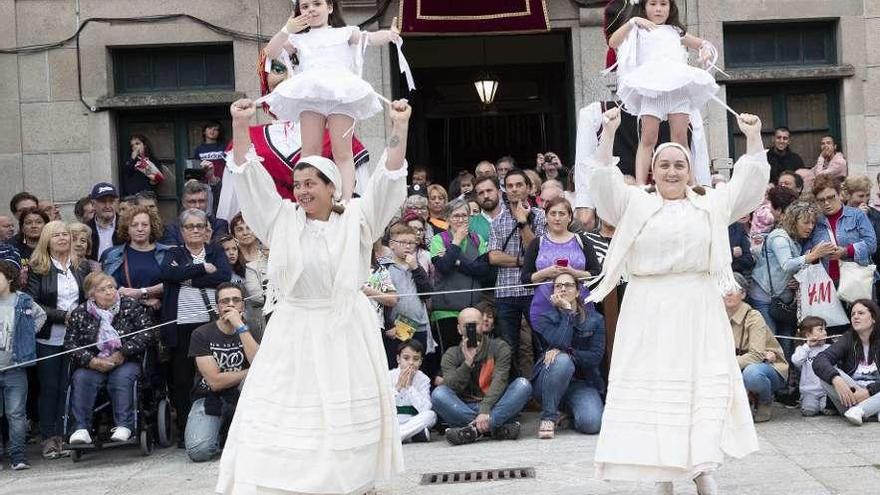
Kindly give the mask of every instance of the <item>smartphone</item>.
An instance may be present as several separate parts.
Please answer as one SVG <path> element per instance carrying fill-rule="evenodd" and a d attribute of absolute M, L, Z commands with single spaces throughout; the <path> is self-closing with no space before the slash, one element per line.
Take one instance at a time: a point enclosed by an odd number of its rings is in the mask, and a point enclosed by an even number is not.
<path fill-rule="evenodd" d="M 555 261 L 555 265 L 559 267 L 568 267 L 569 265 L 569 260 L 566 258 L 557 258 Z"/>
<path fill-rule="evenodd" d="M 477 339 L 476 322 L 465 323 L 466 331 L 467 347 L 472 348 L 476 348 L 478 343 L 477 344 Z"/>

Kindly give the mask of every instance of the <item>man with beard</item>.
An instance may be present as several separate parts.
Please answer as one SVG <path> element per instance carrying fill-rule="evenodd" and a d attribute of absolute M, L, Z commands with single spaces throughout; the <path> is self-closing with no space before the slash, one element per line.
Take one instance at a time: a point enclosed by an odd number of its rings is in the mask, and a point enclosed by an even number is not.
<path fill-rule="evenodd" d="M 483 239 L 489 239 L 491 228 L 491 223 L 501 213 L 500 200 L 500 193 L 496 176 L 492 175 L 477 178 L 475 183 L 473 192 L 476 198 L 476 201 L 480 208 L 480 214 L 472 216 L 470 220 L 470 229 L 475 232 Z"/>
<path fill-rule="evenodd" d="M 301 157 L 301 139 L 299 122 L 274 120 L 270 124 L 250 126 L 250 134 L 254 151 L 275 182 L 276 189 L 283 199 L 294 200 L 292 170 Z M 262 96 L 270 93 L 277 85 L 291 77 L 292 65 L 289 60 L 272 60 L 267 63 L 265 51 L 261 51 L 258 67 Z M 223 186 L 215 217 L 229 221 L 240 210 L 235 190 L 232 186 L 231 173 L 228 167 L 224 171 Z M 352 153 L 356 170 L 356 178 L 355 193 L 359 193 L 366 183 L 371 173 L 368 151 L 359 140 L 352 137 Z M 329 132 L 325 129 L 322 156 L 333 159 Z M 263 110 L 275 120 L 275 115 L 269 111 L 268 106 L 264 103 Z M 227 148 L 227 163 L 231 158 L 232 141 Z"/>

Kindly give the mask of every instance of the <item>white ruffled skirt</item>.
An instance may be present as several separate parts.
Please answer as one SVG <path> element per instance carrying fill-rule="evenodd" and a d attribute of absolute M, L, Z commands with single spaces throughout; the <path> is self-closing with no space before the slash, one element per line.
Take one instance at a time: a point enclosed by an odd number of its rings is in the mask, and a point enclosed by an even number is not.
<path fill-rule="evenodd" d="M 376 316 L 365 297 L 343 308 L 330 304 L 329 300 L 285 300 L 278 304 L 269 322 L 257 356 L 248 374 L 224 448 L 216 491 L 225 494 L 360 494 L 372 488 L 376 481 L 388 479 L 403 470 L 401 445 L 384 350 L 375 322 Z"/>
<path fill-rule="evenodd" d="M 736 358 L 731 328 L 723 303 L 714 282 L 708 274 L 689 273 L 647 277 L 631 276 L 618 320 L 609 379 L 608 394 L 595 456 L 597 478 L 611 480 L 644 481 L 668 481 L 693 477 L 700 472 L 717 468 L 723 463 L 725 455 L 741 458 L 759 448 L 746 392 Z"/>
<path fill-rule="evenodd" d="M 309 111 L 328 116 L 334 114 L 346 115 L 357 121 L 366 119 L 382 111 L 382 103 L 370 84 L 350 71 L 331 68 L 314 68 L 289 78 L 277 86 L 274 91 L 259 100 L 258 103 L 267 102 L 272 113 L 282 120 L 298 121 L 302 112 Z"/>
<path fill-rule="evenodd" d="M 690 109 L 700 109 L 718 92 L 719 88 L 710 72 L 683 63 L 665 59 L 654 62 L 647 62 L 627 73 L 621 75 L 618 82 L 617 94 L 628 113 L 638 116 L 649 114 L 653 115 L 657 112 L 690 113 Z M 680 109 L 688 109 L 684 112 Z"/>

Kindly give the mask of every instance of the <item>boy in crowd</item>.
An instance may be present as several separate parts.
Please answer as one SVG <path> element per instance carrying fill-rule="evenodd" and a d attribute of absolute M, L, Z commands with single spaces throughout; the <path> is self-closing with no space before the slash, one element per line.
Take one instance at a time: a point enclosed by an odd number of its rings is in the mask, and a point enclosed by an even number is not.
<path fill-rule="evenodd" d="M 797 347 L 792 355 L 792 363 L 801 369 L 799 386 L 801 410 L 803 416 L 814 416 L 821 413 L 825 409 L 827 396 L 821 384 L 821 380 L 817 376 L 813 370 L 812 364 L 815 357 L 830 346 L 826 341 L 827 334 L 825 320 L 819 317 L 810 316 L 803 319 L 799 325 L 799 336 L 807 339 L 805 343 Z"/>
<path fill-rule="evenodd" d="M 390 370 L 390 375 L 400 427 L 400 433 L 402 441 L 425 442 L 430 441 L 430 434 L 429 429 L 434 426 L 437 420 L 437 415 L 432 409 L 432 405 L 430 397 L 430 380 L 424 373 L 419 370 L 423 360 L 424 348 L 420 342 L 411 339 L 400 344 L 397 351 L 397 368 Z"/>
<path fill-rule="evenodd" d="M 47 313 L 27 294 L 19 291 L 20 259 L 16 250 L 9 245 L 0 245 L 0 369 L 36 359 L 36 332 L 45 322 Z M 26 409 L 28 386 L 27 373 L 25 367 L 19 367 L 0 372 L 0 419 L 5 415 L 9 430 L 8 441 L 8 453 L 12 470 L 23 470 L 31 468 L 25 454 L 27 423 Z M 0 436 L 0 458 L 2 458 L 2 436 Z"/>
<path fill-rule="evenodd" d="M 425 355 L 434 352 L 433 340 L 429 334 L 429 320 L 424 298 L 412 294 L 432 292 L 433 286 L 426 271 L 420 265 L 415 255 L 418 244 L 418 234 L 411 226 L 401 223 L 392 224 L 389 233 L 389 246 L 392 256 L 381 259 L 380 264 L 386 267 L 398 296 L 397 302 L 390 310 L 389 321 L 397 330 L 397 337 L 402 340 L 408 340 L 407 336 L 420 342 L 426 350 Z M 436 370 L 425 370 L 429 376 L 436 374 Z"/>

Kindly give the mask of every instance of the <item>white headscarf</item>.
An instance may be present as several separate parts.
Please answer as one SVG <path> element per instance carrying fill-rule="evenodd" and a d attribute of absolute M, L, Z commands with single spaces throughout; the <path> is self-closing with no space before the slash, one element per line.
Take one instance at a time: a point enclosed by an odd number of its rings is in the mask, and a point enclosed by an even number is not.
<path fill-rule="evenodd" d="M 338 168 L 335 163 L 331 160 L 322 156 L 313 155 L 301 158 L 297 164 L 307 164 L 312 166 L 317 169 L 327 177 L 335 186 L 335 191 L 333 197 L 334 201 L 340 201 L 342 197 L 342 179 Z"/>
<path fill-rule="evenodd" d="M 684 146 L 676 142 L 667 142 L 658 145 L 652 157 L 651 168 L 652 175 L 654 172 L 654 168 L 656 165 L 657 159 L 662 151 L 669 148 L 675 148 L 681 151 L 685 156 L 688 166 L 688 172 L 689 176 L 688 185 L 692 186 L 696 185 L 695 172 L 690 151 Z"/>

